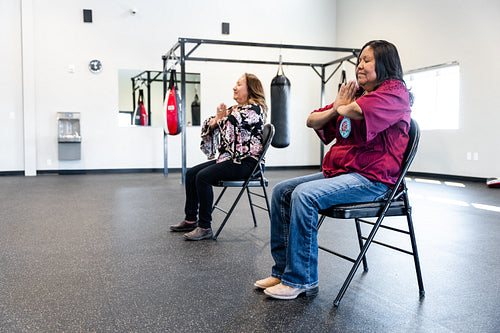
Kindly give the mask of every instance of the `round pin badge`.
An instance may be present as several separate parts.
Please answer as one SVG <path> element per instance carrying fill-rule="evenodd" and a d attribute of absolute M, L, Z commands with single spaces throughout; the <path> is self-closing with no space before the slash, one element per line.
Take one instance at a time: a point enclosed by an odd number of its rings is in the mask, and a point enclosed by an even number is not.
<path fill-rule="evenodd" d="M 340 126 L 339 127 L 339 131 L 340 133 L 343 138 L 347 138 L 349 135 L 351 131 L 351 122 L 349 118 L 344 118 L 341 122 Z"/>

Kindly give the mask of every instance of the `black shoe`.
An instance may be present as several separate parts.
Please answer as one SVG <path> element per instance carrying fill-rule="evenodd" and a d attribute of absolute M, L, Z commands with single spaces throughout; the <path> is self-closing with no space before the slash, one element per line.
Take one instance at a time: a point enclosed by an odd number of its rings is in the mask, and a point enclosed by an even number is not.
<path fill-rule="evenodd" d="M 188 232 L 193 230 L 196 229 L 197 225 L 197 222 L 189 223 L 184 220 L 180 223 L 179 224 L 170 226 L 170 230 L 174 232 Z"/>
<path fill-rule="evenodd" d="M 212 229 L 210 228 L 205 229 L 200 227 L 198 227 L 192 231 L 183 235 L 186 241 L 198 241 L 204 239 L 212 239 L 213 235 Z"/>

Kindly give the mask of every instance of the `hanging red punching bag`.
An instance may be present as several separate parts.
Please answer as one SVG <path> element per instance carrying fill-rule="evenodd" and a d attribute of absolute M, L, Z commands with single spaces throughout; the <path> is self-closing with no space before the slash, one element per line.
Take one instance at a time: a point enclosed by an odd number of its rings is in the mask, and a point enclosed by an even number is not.
<path fill-rule="evenodd" d="M 141 117 L 141 125 L 144 126 L 148 126 L 148 115 L 145 107 L 143 103 L 141 101 L 140 105 L 141 109 L 140 113 Z"/>
<path fill-rule="evenodd" d="M 167 133 L 171 135 L 178 135 L 181 131 L 181 110 L 180 97 L 177 88 L 175 84 L 176 80 L 176 71 L 173 69 L 171 73 L 169 85 L 169 89 L 168 93 L 166 97 L 166 111 L 166 125 Z"/>

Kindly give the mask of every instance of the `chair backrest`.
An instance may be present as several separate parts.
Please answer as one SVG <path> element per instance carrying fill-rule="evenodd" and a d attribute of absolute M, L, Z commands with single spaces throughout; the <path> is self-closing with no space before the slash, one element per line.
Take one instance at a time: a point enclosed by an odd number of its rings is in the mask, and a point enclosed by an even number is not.
<path fill-rule="evenodd" d="M 413 119 L 411 119 L 409 134 L 409 140 L 406 148 L 401 167 L 401 172 L 394 186 L 394 189 L 400 189 L 402 183 L 404 182 L 404 178 L 416 154 L 420 139 L 420 129 L 418 123 Z M 391 199 L 392 200 L 397 193 L 399 197 L 404 192 L 398 191 L 393 191 L 393 196 Z M 405 189 L 402 190 L 405 191 Z"/>
<path fill-rule="evenodd" d="M 420 139 L 420 129 L 418 123 L 413 119 L 411 119 L 409 134 L 409 139 L 408 143 L 403 160 L 402 167 L 402 173 L 406 174 L 406 173 L 410 166 L 416 154 Z"/>
<path fill-rule="evenodd" d="M 270 146 L 275 133 L 275 128 L 273 124 L 268 123 L 264 125 L 263 132 L 263 140 L 262 138 L 263 149 L 262 153 L 251 175 L 251 177 L 256 177 L 263 172 L 262 165 L 262 163 L 265 157 L 265 155 L 267 151 Z"/>
<path fill-rule="evenodd" d="M 265 155 L 270 145 L 275 133 L 275 128 L 273 124 L 268 123 L 264 125 L 263 134 L 263 140 L 262 138 L 263 144 L 263 151 L 261 156 Z"/>

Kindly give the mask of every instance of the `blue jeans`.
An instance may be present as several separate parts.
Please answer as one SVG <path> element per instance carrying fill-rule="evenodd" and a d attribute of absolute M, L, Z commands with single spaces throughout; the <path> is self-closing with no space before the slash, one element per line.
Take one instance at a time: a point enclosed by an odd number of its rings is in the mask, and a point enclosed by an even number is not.
<path fill-rule="evenodd" d="M 385 184 L 372 181 L 359 174 L 353 173 L 336 176 L 332 178 L 327 178 L 321 173 L 317 173 L 284 181 L 278 184 L 273 188 L 271 208 L 271 251 L 275 264 L 272 268 L 272 276 L 281 279 L 282 283 L 291 287 L 305 289 L 315 287 L 318 283 L 318 272 L 317 268 L 318 258 L 317 227 L 318 219 L 318 210 L 326 208 L 336 204 L 375 201 L 382 200 L 388 192 L 388 188 Z"/>

